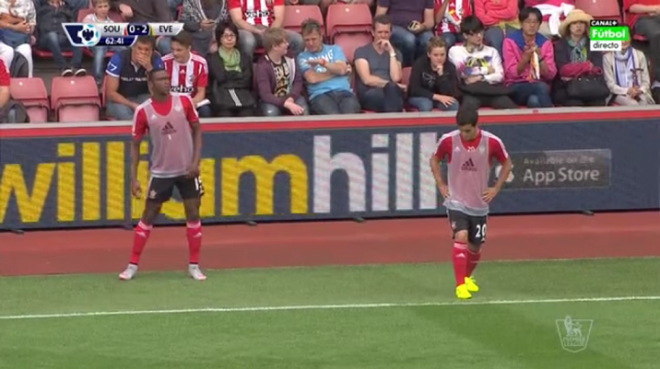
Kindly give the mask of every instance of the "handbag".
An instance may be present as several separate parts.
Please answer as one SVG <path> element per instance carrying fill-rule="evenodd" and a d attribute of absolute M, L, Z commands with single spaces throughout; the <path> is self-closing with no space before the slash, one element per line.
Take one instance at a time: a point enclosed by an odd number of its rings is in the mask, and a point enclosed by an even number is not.
<path fill-rule="evenodd" d="M 567 82 L 566 90 L 569 98 L 581 100 L 587 100 L 604 99 L 608 97 L 611 93 L 602 75 L 587 74 L 577 77 Z"/>

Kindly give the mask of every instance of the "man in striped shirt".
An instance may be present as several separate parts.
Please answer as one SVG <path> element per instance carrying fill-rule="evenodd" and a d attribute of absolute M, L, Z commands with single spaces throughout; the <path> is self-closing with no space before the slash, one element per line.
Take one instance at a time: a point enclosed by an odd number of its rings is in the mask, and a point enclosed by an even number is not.
<path fill-rule="evenodd" d="M 272 27 L 278 28 L 282 28 L 285 14 L 285 5 L 284 0 L 228 0 L 228 7 L 231 20 L 239 29 L 239 41 L 238 48 L 247 55 L 253 55 L 255 49 L 264 47 L 263 46 L 261 37 L 265 29 Z M 303 50 L 303 40 L 301 35 L 292 31 L 286 30 L 287 40 L 289 47 L 290 56 L 294 57 Z"/>

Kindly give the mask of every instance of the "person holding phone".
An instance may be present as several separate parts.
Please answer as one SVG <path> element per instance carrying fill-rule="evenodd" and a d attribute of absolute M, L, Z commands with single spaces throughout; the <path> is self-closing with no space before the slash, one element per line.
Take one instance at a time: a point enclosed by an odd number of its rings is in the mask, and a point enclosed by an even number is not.
<path fill-rule="evenodd" d="M 403 56 L 402 65 L 404 68 L 412 65 L 415 59 L 425 54 L 428 41 L 434 36 L 433 29 L 435 27 L 434 12 L 434 0 L 378 0 L 377 4 L 376 15 L 388 15 L 392 22 L 392 26 L 391 41 L 393 46 L 400 51 Z"/>

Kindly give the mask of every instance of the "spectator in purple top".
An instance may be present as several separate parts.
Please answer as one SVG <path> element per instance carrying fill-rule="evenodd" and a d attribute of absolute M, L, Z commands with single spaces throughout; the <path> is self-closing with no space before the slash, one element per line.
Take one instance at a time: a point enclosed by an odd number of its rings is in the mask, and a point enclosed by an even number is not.
<path fill-rule="evenodd" d="M 434 36 L 433 29 L 435 27 L 434 14 L 434 0 L 377 0 L 376 16 L 381 15 L 388 15 L 392 23 L 391 43 L 403 55 L 402 66 L 407 67 L 412 65 L 414 60 L 426 53 L 426 46 L 429 40 Z"/>

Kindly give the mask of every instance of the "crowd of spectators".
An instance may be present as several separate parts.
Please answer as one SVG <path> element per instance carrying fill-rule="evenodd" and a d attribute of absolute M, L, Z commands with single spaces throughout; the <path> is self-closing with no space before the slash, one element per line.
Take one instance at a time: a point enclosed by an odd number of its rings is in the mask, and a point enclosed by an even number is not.
<path fill-rule="evenodd" d="M 624 43 L 622 52 L 591 52 L 588 29 L 592 16 L 574 6 L 573 0 L 494 0 L 352 0 L 373 9 L 372 41 L 351 51 L 328 41 L 321 23 L 313 19 L 304 20 L 299 33 L 283 28 L 286 6 L 317 4 L 325 14 L 333 0 L 111 0 L 0 0 L 0 60 L 12 76 L 33 77 L 32 49 L 49 51 L 63 76 L 93 75 L 106 100 L 106 116 L 121 120 L 131 119 L 135 108 L 149 97 L 146 75 L 152 68 L 163 67 L 170 73 L 173 92 L 190 94 L 202 117 L 353 114 L 358 112 L 451 111 L 466 103 L 495 109 L 542 108 L 561 106 L 648 105 L 660 100 L 660 61 L 660 6 L 649 0 L 623 0 L 622 11 L 633 34 L 644 37 L 649 46 L 647 54 Z M 184 31 L 175 37 L 140 37 L 132 47 L 93 47 L 93 70 L 83 69 L 83 50 L 70 45 L 60 23 L 73 22 L 89 7 L 84 22 L 168 22 L 176 19 L 184 24 Z"/>

